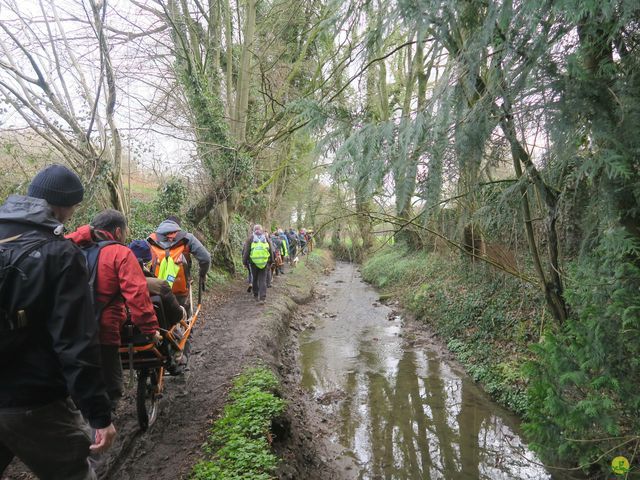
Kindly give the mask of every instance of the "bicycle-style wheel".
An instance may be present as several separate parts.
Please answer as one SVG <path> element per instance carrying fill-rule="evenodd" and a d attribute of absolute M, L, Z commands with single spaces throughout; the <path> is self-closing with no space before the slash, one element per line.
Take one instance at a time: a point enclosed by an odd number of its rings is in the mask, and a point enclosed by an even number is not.
<path fill-rule="evenodd" d="M 158 385 L 161 368 L 153 368 L 151 369 L 142 369 L 138 371 L 138 377 L 136 403 L 138 419 L 141 430 L 146 431 L 155 421 L 158 415 L 160 394 Z"/>

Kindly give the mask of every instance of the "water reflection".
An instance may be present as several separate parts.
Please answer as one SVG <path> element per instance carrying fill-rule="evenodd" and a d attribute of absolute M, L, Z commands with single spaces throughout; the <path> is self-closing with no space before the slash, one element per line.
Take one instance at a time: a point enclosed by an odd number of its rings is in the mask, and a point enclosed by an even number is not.
<path fill-rule="evenodd" d="M 336 439 L 361 466 L 357 478 L 363 480 L 372 479 L 542 479 L 551 477 L 542 469 L 534 464 L 539 460 L 524 445 L 514 429 L 514 420 L 487 399 L 481 391 L 462 373 L 439 361 L 435 353 L 406 346 L 401 336 L 400 319 L 387 320 L 390 309 L 383 307 L 373 308 L 377 293 L 360 281 L 351 265 L 340 264 L 330 279 L 326 292 L 331 300 L 323 307 L 328 315 L 317 317 L 315 330 L 306 333 L 301 340 L 303 384 L 319 398 L 327 400 L 322 404 L 340 419 Z"/>

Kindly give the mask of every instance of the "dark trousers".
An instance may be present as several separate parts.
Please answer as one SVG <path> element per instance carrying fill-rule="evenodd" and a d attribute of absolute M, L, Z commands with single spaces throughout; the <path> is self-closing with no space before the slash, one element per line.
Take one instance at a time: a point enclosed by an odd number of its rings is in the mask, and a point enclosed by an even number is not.
<path fill-rule="evenodd" d="M 123 372 L 119 352 L 119 346 L 111 345 L 100 345 L 101 353 L 102 374 L 106 388 L 107 394 L 110 400 L 112 410 L 115 412 L 119 400 L 122 396 L 123 390 Z"/>
<path fill-rule="evenodd" d="M 176 295 L 176 299 L 177 299 L 179 304 L 184 307 L 187 312 L 187 315 L 190 316 L 192 315 L 190 295 L 186 294 L 188 295 Z"/>
<path fill-rule="evenodd" d="M 264 300 L 266 298 L 267 286 L 267 277 L 269 266 L 265 266 L 262 270 L 252 263 L 251 262 L 252 286 L 254 297 Z"/>
<path fill-rule="evenodd" d="M 70 399 L 57 401 L 37 408 L 8 408 L 0 409 L 0 477 L 15 455 L 41 480 L 94 480 L 96 477 L 88 462 L 89 447 L 92 443 L 90 429 L 80 413 Z"/>

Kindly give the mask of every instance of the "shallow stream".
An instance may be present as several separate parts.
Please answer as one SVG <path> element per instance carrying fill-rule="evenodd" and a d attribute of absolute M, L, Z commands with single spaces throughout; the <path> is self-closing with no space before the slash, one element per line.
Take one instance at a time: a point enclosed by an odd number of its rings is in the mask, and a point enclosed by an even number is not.
<path fill-rule="evenodd" d="M 317 302 L 312 326 L 300 336 L 303 384 L 335 419 L 337 426 L 332 441 L 342 446 L 344 455 L 352 458 L 357 466 L 352 478 L 360 480 L 448 479 L 463 480 L 531 479 L 540 480 L 551 478 L 519 436 L 517 419 L 491 401 L 455 363 L 446 361 L 433 343 L 423 343 L 405 328 L 403 319 L 390 308 L 377 302 L 378 293 L 362 281 L 356 266 L 346 263 L 338 263 L 335 270 L 323 283 L 319 292 L 323 298 Z"/>

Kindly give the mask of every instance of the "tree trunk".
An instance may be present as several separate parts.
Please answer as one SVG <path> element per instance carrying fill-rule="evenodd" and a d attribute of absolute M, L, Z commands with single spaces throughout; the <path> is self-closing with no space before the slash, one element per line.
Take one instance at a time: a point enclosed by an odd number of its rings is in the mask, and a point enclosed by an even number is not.
<path fill-rule="evenodd" d="M 248 112 L 249 94 L 252 73 L 251 58 L 253 54 L 250 48 L 254 40 L 256 20 L 256 0 L 247 0 L 246 5 L 246 14 L 242 53 L 238 78 L 236 109 L 235 120 L 232 129 L 235 137 L 239 144 L 245 143 L 246 138 L 246 132 Z"/>
<path fill-rule="evenodd" d="M 214 217 L 214 238 L 215 246 L 212 257 L 212 263 L 230 273 L 235 273 L 235 264 L 233 258 L 233 248 L 230 242 L 230 216 L 226 199 L 218 204 L 212 213 Z"/>
<path fill-rule="evenodd" d="M 519 180 L 523 175 L 521 163 L 525 164 L 536 187 L 545 200 L 547 212 L 547 223 L 546 227 L 549 268 L 549 281 L 547 279 L 542 266 L 533 228 L 526 183 L 520 186 L 521 198 L 521 205 L 526 234 L 535 269 L 540 280 L 545 296 L 546 301 L 555 320 L 561 324 L 566 320 L 568 313 L 566 302 L 564 298 L 564 289 L 560 274 L 558 237 L 556 226 L 558 213 L 557 198 L 544 183 L 532 162 L 528 154 L 517 138 L 514 124 L 511 115 L 507 114 L 500 120 L 501 127 L 510 145 L 515 173 Z M 505 97 L 505 108 L 510 110 L 510 105 Z"/>

